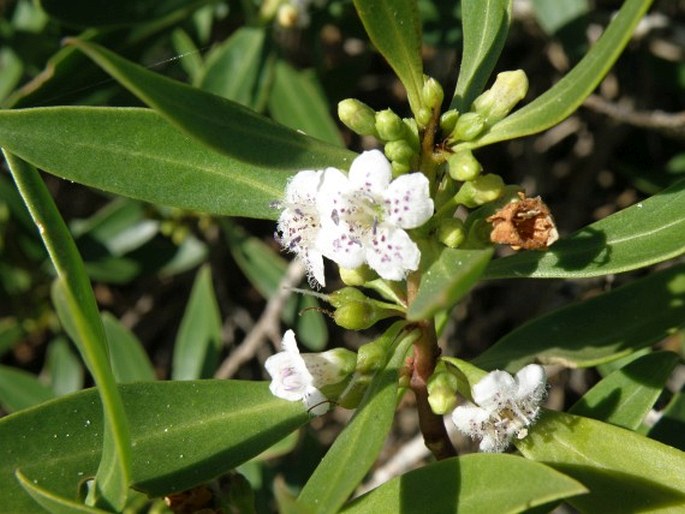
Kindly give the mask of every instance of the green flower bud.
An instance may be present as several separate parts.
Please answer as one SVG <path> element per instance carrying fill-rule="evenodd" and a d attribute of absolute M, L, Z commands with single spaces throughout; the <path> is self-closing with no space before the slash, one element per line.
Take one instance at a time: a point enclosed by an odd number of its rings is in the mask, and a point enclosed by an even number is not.
<path fill-rule="evenodd" d="M 446 218 L 441 220 L 438 229 L 438 238 L 441 243 L 450 248 L 455 248 L 459 247 L 466 237 L 466 234 L 463 221 L 457 218 Z"/>
<path fill-rule="evenodd" d="M 378 134 L 379 138 L 385 141 L 396 141 L 404 138 L 405 134 L 405 128 L 401 118 L 390 109 L 386 109 L 375 114 L 375 127 Z"/>
<path fill-rule="evenodd" d="M 362 286 L 368 282 L 377 278 L 377 275 L 368 265 L 364 264 L 356 269 L 339 268 L 340 277 L 344 284 L 348 286 Z"/>
<path fill-rule="evenodd" d="M 387 304 L 368 298 L 360 291 L 352 287 L 345 287 L 329 295 L 328 302 L 336 309 L 333 315 L 334 322 L 344 328 L 355 330 L 360 330 L 368 328 L 372 326 L 377 322 L 381 320 L 398 314 L 398 311 L 391 304 Z"/>
<path fill-rule="evenodd" d="M 457 401 L 458 378 L 448 370 L 444 364 L 440 363 L 433 374 L 429 379 L 427 384 L 428 394 L 428 401 L 434 413 L 439 415 L 443 415 L 449 413 L 455 408 Z"/>
<path fill-rule="evenodd" d="M 338 105 L 338 115 L 340 120 L 349 128 L 359 135 L 369 135 L 378 136 L 376 128 L 375 112 L 367 105 L 353 98 L 349 98 L 341 101 Z"/>
<path fill-rule="evenodd" d="M 417 155 L 409 143 L 405 140 L 397 140 L 388 142 L 385 146 L 384 153 L 388 159 L 396 162 L 409 165 L 411 160 Z"/>
<path fill-rule="evenodd" d="M 419 108 L 419 109 L 415 116 L 416 121 L 419 127 L 425 128 L 429 123 L 433 115 L 433 111 L 428 107 L 423 106 Z"/>
<path fill-rule="evenodd" d="M 502 193 L 504 186 L 504 182 L 498 175 L 492 174 L 486 174 L 478 177 L 472 181 L 465 182 L 455 196 L 455 200 L 459 203 L 471 208 L 496 200 Z"/>
<path fill-rule="evenodd" d="M 439 121 L 441 130 L 444 134 L 451 134 L 455 127 L 460 114 L 456 109 L 452 109 L 447 111 L 442 114 Z"/>
<path fill-rule="evenodd" d="M 392 170 L 392 174 L 393 178 L 396 178 L 407 173 L 411 172 L 411 165 L 395 161 L 392 161 L 391 164 Z"/>
<path fill-rule="evenodd" d="M 419 135 L 419 131 L 418 126 L 414 118 L 404 118 L 403 121 L 406 127 L 405 132 L 405 138 L 413 149 L 418 154 L 420 148 Z"/>
<path fill-rule="evenodd" d="M 487 125 L 491 126 L 507 116 L 514 106 L 524 98 L 528 90 L 528 80 L 524 70 L 516 70 L 499 73 L 492 87 L 475 99 L 472 105 L 472 110 L 480 114 L 484 119 Z"/>
<path fill-rule="evenodd" d="M 450 139 L 457 141 L 471 141 L 477 138 L 487 127 L 484 118 L 479 114 L 474 112 L 470 112 L 461 115 L 457 120 L 455 128 L 450 137 Z"/>
<path fill-rule="evenodd" d="M 368 374 L 376 371 L 385 365 L 386 359 L 386 354 L 388 350 L 384 344 L 380 344 L 377 340 L 372 342 L 362 345 L 357 354 L 356 370 L 362 373 Z"/>
<path fill-rule="evenodd" d="M 479 175 L 482 170 L 482 166 L 475 158 L 470 150 L 460 150 L 449 157 L 447 161 L 450 176 L 455 180 L 462 181 L 468 181 L 473 180 Z"/>
<path fill-rule="evenodd" d="M 422 102 L 427 107 L 432 110 L 440 107 L 444 98 L 443 88 L 438 81 L 431 77 L 427 77 L 424 82 L 421 93 Z"/>

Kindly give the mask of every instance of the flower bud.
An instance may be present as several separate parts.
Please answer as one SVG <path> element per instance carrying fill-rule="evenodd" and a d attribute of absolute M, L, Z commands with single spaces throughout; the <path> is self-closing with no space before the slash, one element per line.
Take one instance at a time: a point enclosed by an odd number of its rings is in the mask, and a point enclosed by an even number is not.
<path fill-rule="evenodd" d="M 344 328 L 355 330 L 360 330 L 368 328 L 372 326 L 377 322 L 381 320 L 397 314 L 397 310 L 392 308 L 384 308 L 382 303 L 371 299 L 367 297 L 360 291 L 352 287 L 345 287 L 329 295 L 328 300 L 331 305 L 336 308 L 333 317 L 336 324 Z"/>
<path fill-rule="evenodd" d="M 353 98 L 348 98 L 338 103 L 338 115 L 340 120 L 349 128 L 359 135 L 369 135 L 378 136 L 376 128 L 375 112 L 367 105 Z"/>
<path fill-rule="evenodd" d="M 375 114 L 375 127 L 378 134 L 379 138 L 385 141 L 396 141 L 404 138 L 405 132 L 405 128 L 401 118 L 390 109 L 386 109 Z"/>
<path fill-rule="evenodd" d="M 422 106 L 418 110 L 415 115 L 416 121 L 419 127 L 424 128 L 429 124 L 431 119 L 433 115 L 433 111 L 428 107 Z"/>
<path fill-rule="evenodd" d="M 470 150 L 460 150 L 449 157 L 447 161 L 449 173 L 454 180 L 463 181 L 469 181 L 473 180 L 479 175 L 482 170 L 482 166 L 475 158 Z"/>
<path fill-rule="evenodd" d="M 392 172 L 393 179 L 408 173 L 412 170 L 409 164 L 407 164 L 395 161 L 391 161 Z"/>
<path fill-rule="evenodd" d="M 339 268 L 340 277 L 344 284 L 348 286 L 363 286 L 364 284 L 377 278 L 377 274 L 365 264 L 355 269 L 344 268 Z"/>
<path fill-rule="evenodd" d="M 441 220 L 438 229 L 438 238 L 441 243 L 450 248 L 456 248 L 460 246 L 464 240 L 466 235 L 463 221 L 457 218 L 446 218 Z"/>
<path fill-rule="evenodd" d="M 443 113 L 440 118 L 440 128 L 443 134 L 449 134 L 453 131 L 455 127 L 460 114 L 456 109 L 452 109 Z"/>
<path fill-rule="evenodd" d="M 455 408 L 457 400 L 458 378 L 448 370 L 444 363 L 440 363 L 433 374 L 429 379 L 427 384 L 428 396 L 428 401 L 434 413 L 438 415 L 443 415 L 451 411 Z"/>
<path fill-rule="evenodd" d="M 449 138 L 457 141 L 471 141 L 477 138 L 487 127 L 484 118 L 479 114 L 474 112 L 470 112 L 461 115 L 458 119 L 454 130 Z"/>
<path fill-rule="evenodd" d="M 459 203 L 471 208 L 496 200 L 501 195 L 504 185 L 504 181 L 498 175 L 492 174 L 488 174 L 480 176 L 473 180 L 464 183 L 456 195 L 455 200 Z"/>
<path fill-rule="evenodd" d="M 386 359 L 387 347 L 377 341 L 374 341 L 363 345 L 359 349 L 357 356 L 357 360 L 356 369 L 361 373 L 372 373 L 384 366 Z"/>
<path fill-rule="evenodd" d="M 385 145 L 384 152 L 387 158 L 392 161 L 404 164 L 409 165 L 411 160 L 416 156 L 416 153 L 406 140 L 401 139 L 401 140 L 390 141 Z"/>
<path fill-rule="evenodd" d="M 507 116 L 514 106 L 524 98 L 528 90 L 528 80 L 524 70 L 516 70 L 499 73 L 492 87 L 475 99 L 472 105 L 472 110 L 480 114 L 484 119 L 487 125 L 491 126 Z"/>
<path fill-rule="evenodd" d="M 427 107 L 432 110 L 440 107 L 444 98 L 443 88 L 438 81 L 431 77 L 427 77 L 424 82 L 421 93 L 422 103 Z"/>

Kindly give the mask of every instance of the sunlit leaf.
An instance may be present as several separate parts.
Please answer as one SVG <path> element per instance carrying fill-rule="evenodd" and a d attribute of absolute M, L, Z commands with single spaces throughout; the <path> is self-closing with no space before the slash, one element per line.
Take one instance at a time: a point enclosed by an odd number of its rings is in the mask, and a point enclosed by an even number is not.
<path fill-rule="evenodd" d="M 156 379 L 154 368 L 141 343 L 132 332 L 125 327 L 110 313 L 104 312 L 101 317 L 109 345 L 109 354 L 113 372 L 118 383 L 123 383 L 145 381 L 151 381 Z"/>
<path fill-rule="evenodd" d="M 56 495 L 47 489 L 39 486 L 21 472 L 21 470 L 17 470 L 16 475 L 17 479 L 26 492 L 40 505 L 49 512 L 53 514 L 104 514 L 110 511 L 102 510 L 88 506 L 80 502 Z"/>

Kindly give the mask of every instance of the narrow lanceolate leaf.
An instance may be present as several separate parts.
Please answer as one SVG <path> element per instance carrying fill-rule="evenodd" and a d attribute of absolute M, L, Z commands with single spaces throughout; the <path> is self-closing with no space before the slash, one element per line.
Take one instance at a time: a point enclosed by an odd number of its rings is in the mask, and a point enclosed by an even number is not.
<path fill-rule="evenodd" d="M 218 305 L 212 284 L 210 267 L 204 266 L 199 271 L 194 282 L 190 297 L 178 331 L 174 348 L 172 371 L 172 380 L 186 380 L 212 377 L 217 367 L 219 353 L 222 345 L 221 338 L 222 323 Z"/>
<path fill-rule="evenodd" d="M 34 499 L 36 503 L 52 514 L 105 514 L 110 511 L 102 510 L 88 506 L 80 502 L 57 495 L 46 488 L 39 486 L 32 480 L 24 475 L 21 470 L 17 470 L 16 475 L 17 479 L 26 492 Z"/>
<path fill-rule="evenodd" d="M 467 147 L 480 147 L 500 141 L 512 139 L 540 132 L 557 124 L 574 112 L 601 81 L 614 63 L 629 40 L 633 30 L 652 2 L 652 0 L 627 0 L 607 28 L 602 36 L 581 61 L 566 75 L 550 89 L 541 96 L 495 125 L 489 132 L 475 142 L 463 144 Z"/>
<path fill-rule="evenodd" d="M 482 92 L 489 77 L 496 64 L 507 37 L 510 23 L 512 1 L 508 0 L 462 0 L 461 5 L 461 12 L 463 32 L 463 47 L 459 73 L 453 99 L 449 108 L 455 108 L 461 112 L 466 112 L 475 98 Z"/>
<path fill-rule="evenodd" d="M 3 365 L 0 365 L 0 405 L 7 412 L 15 412 L 36 405 L 53 398 L 55 396 L 50 387 L 40 382 L 36 376 L 32 374 L 22 370 Z"/>
<path fill-rule="evenodd" d="M 406 89 L 408 98 L 412 110 L 415 114 L 421 105 L 421 100 L 420 96 L 423 84 L 423 71 L 421 57 L 421 28 L 417 2 L 413 0 L 354 0 L 354 4 L 371 41 L 393 69 Z"/>
<path fill-rule="evenodd" d="M 656 195 L 586 227 L 554 244 L 548 252 L 525 252 L 492 261 L 485 272 L 485 278 L 533 277 L 538 278 L 582 278 L 624 272 L 654 264 L 684 254 L 685 248 L 685 181 L 680 181 Z"/>
<path fill-rule="evenodd" d="M 511 455 L 495 454 L 473 454 L 457 458 L 452 458 L 428 465 L 395 478 L 354 501 L 340 512 L 344 514 L 377 514 L 383 512 L 409 513 L 430 512 L 445 514 L 454 513 L 486 513 L 509 514 L 524 512 L 533 507 L 584 493 L 588 490 L 580 483 L 544 465 Z M 520 482 L 525 476 L 525 488 Z"/>
<path fill-rule="evenodd" d="M 123 108 L 57 107 L 0 111 L 0 145 L 38 167 L 57 176 L 114 193 L 154 203 L 217 214 L 276 219 L 278 212 L 269 205 L 281 197 L 288 177 L 297 170 L 279 170 L 248 164 L 212 151 L 171 127 L 159 114 L 147 109 Z"/>
<path fill-rule="evenodd" d="M 298 498 L 298 503 L 309 508 L 313 514 L 336 512 L 359 484 L 378 456 L 392 424 L 397 400 L 398 380 L 398 370 L 403 365 L 406 353 L 414 338 L 406 337 L 394 346 L 395 350 L 387 366 L 376 374 L 353 418 L 338 437 L 304 487 Z"/>
<path fill-rule="evenodd" d="M 430 318 L 438 311 L 452 308 L 475 284 L 483 272 L 492 255 L 492 249 L 480 250 L 464 250 L 445 248 L 440 256 L 422 276 L 418 292 L 410 306 L 407 315 L 408 320 L 418 320 Z"/>
<path fill-rule="evenodd" d="M 309 420 L 303 402 L 288 402 L 272 396 L 266 382 L 205 380 L 177 382 L 171 381 L 119 385 L 119 389 L 130 420 L 132 445 L 135 450 L 132 455 L 132 481 L 134 487 L 152 496 L 159 496 L 188 489 L 228 471 L 256 456 Z M 80 483 L 95 475 L 103 440 L 102 408 L 95 390 L 88 389 L 0 419 L 0 441 L 17 441 L 21 444 L 0 444 L 0 494 L 3 499 L 1 511 L 16 514 L 36 514 L 35 502 L 24 491 L 13 474 L 19 468 L 36 486 L 49 489 L 51 493 L 75 501 Z"/>
<path fill-rule="evenodd" d="M 59 317 L 65 329 L 77 346 L 96 383 L 104 408 L 104 437 L 101 460 L 95 482 L 95 497 L 98 503 L 121 510 L 125 502 L 130 478 L 131 449 L 126 416 L 108 360 L 105 334 L 93 293 L 81 259 L 71 236 L 37 170 L 17 157 L 5 151 L 5 157 L 18 188 L 36 224 L 57 273 L 57 278 L 53 285 L 53 301 Z"/>
<path fill-rule="evenodd" d="M 662 392 L 665 384 L 678 361 L 678 355 L 671 352 L 656 352 L 648 354 L 633 361 L 603 379 L 585 394 L 568 412 L 573 414 L 592 418 L 629 429 L 636 430 L 639 426 Z"/>
<path fill-rule="evenodd" d="M 590 419 L 559 412 L 548 411 L 543 414 L 526 438 L 516 444 L 518 449 L 525 457 L 544 463 L 577 480 L 589 489 L 589 493 L 566 500 L 582 512 L 594 513 L 621 514 L 628 512 L 679 512 L 685 504 L 685 453 L 625 429 Z"/>
<path fill-rule="evenodd" d="M 125 87 L 147 104 L 161 114 L 175 126 L 199 141 L 214 149 L 248 165 L 267 168 L 253 180 L 259 182 L 273 170 L 289 170 L 291 174 L 297 170 L 322 168 L 326 166 L 334 166 L 346 169 L 354 156 L 352 152 L 303 135 L 260 116 L 248 108 L 226 99 L 200 90 L 162 76 L 130 62 L 95 44 L 78 40 L 70 40 Z"/>
<path fill-rule="evenodd" d="M 662 339 L 685 324 L 685 263 L 654 274 L 591 299 L 568 306 L 533 320 L 509 333 L 475 359 L 473 363 L 485 369 L 499 368 L 514 371 L 535 360 L 545 363 L 559 363 L 569 366 L 591 366 L 626 355 Z"/>
<path fill-rule="evenodd" d="M 142 344 L 133 333 L 124 326 L 110 313 L 105 312 L 101 315 L 109 346 L 110 359 L 113 371 L 118 383 L 149 381 L 155 380 L 156 376 L 154 368 Z"/>

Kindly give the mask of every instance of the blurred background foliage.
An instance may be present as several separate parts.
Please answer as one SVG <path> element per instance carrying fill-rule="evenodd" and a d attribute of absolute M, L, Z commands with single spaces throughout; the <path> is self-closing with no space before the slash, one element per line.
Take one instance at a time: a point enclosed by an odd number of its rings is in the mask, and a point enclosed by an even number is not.
<path fill-rule="evenodd" d="M 356 97 L 378 110 L 390 107 L 403 116 L 409 114 L 403 87 L 366 38 L 350 0 L 334 0 L 313 8 L 307 27 L 285 27 L 266 17 L 258 1 L 169 0 L 122 3 L 117 2 L 0 0 L 0 101 L 4 109 L 68 104 L 136 106 L 140 103 L 79 52 L 60 43 L 68 35 L 93 40 L 153 70 L 236 101 L 289 126 L 359 151 L 377 146 L 377 141 L 352 134 L 335 118 L 335 105 L 343 98 Z M 223 219 L 117 197 L 44 175 L 86 264 L 112 345 L 111 359 L 118 381 L 223 377 L 265 379 L 262 364 L 280 340 L 281 327 L 294 326 L 303 345 L 315 351 L 337 346 L 357 347 L 376 333 L 342 333 L 312 297 L 282 294 L 281 283 L 302 287 L 302 272 L 290 266 L 273 239 L 274 223 L 253 220 Z M 578 112 L 553 129 L 536 136 L 488 147 L 476 155 L 488 171 L 502 175 L 507 183 L 522 184 L 529 195 L 542 195 L 554 214 L 562 236 L 652 195 L 685 175 L 685 0 L 657 0 L 614 69 Z M 51 267 L 37 232 L 3 164 L 0 185 L 0 413 L 9 413 L 93 384 L 60 326 L 50 300 Z M 580 59 L 622 2 L 581 0 L 515 0 L 511 33 L 495 72 L 522 68 L 531 80 L 527 101 L 545 91 Z M 455 311 L 440 342 L 449 354 L 472 357 L 527 320 L 578 299 L 588 298 L 627 282 L 626 274 L 578 281 L 489 281 L 479 286 Z M 282 472 L 290 483 L 303 483 L 348 416 L 339 410 L 324 419 L 315 419 L 299 438 L 288 438 L 275 453 L 280 455 L 298 445 L 300 451 L 280 459 L 252 461 L 239 469 L 254 487 L 259 502 L 267 501 L 273 477 Z M 419 5 L 423 21 L 425 70 L 450 91 L 456 80 L 461 39 L 459 2 L 420 0 Z M 554 409 L 569 407 L 598 380 L 598 371 L 558 369 L 551 379 L 556 385 L 548 402 Z M 400 409 L 386 456 L 410 445 L 418 430 L 412 409 Z M 656 406 L 683 418 L 684 402 L 679 392 L 685 380 L 682 368 Z M 684 334 L 677 331 L 659 346 L 682 354 Z M 653 435 L 683 449 L 683 441 L 662 424 Z M 606 365 L 598 370 L 604 375 L 618 366 Z M 414 465 L 427 455 L 416 449 Z"/>

